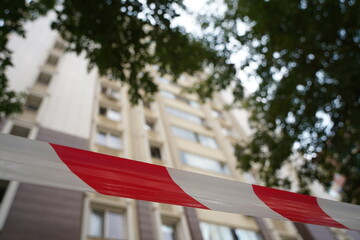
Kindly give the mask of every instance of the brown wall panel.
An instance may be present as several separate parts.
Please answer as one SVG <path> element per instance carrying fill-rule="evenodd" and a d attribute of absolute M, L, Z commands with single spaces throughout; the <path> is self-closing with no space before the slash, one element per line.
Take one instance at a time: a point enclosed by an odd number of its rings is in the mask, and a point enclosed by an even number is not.
<path fill-rule="evenodd" d="M 185 212 L 192 240 L 203 240 L 203 238 L 201 232 L 198 218 L 196 214 L 196 210 L 193 208 L 185 207 Z"/>
<path fill-rule="evenodd" d="M 273 240 L 273 239 L 269 230 L 267 227 L 266 223 L 265 222 L 262 218 L 256 217 L 254 218 L 258 225 L 260 229 L 260 233 L 263 239 L 266 240 Z"/>
<path fill-rule="evenodd" d="M 77 192 L 28 184 L 21 184 L 15 197 L 13 204 L 1 235 L 1 240 L 36 239 L 51 239 L 55 240 L 59 239 L 79 239 L 80 233 L 81 219 L 82 199 L 83 193 Z"/>
<path fill-rule="evenodd" d="M 295 223 L 295 227 L 296 227 L 299 233 L 302 237 L 303 239 L 308 240 L 325 240 L 323 239 L 330 240 L 336 240 L 335 236 L 328 227 L 316 225 L 309 224 Z"/>
<path fill-rule="evenodd" d="M 154 236 L 153 227 L 153 219 L 150 207 L 151 207 L 151 203 L 146 201 L 138 200 L 137 203 L 138 220 L 139 232 L 140 240 L 155 240 Z"/>

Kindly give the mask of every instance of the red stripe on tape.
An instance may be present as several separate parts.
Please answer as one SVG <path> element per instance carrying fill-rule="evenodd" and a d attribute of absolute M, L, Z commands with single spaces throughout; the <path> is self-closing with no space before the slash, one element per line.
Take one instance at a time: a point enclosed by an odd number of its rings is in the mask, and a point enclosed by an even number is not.
<path fill-rule="evenodd" d="M 269 188 L 256 185 L 253 186 L 254 191 L 259 198 L 270 208 L 291 221 L 298 222 L 313 224 L 330 226 L 331 227 L 344 228 L 349 229 L 336 221 L 323 211 L 318 204 L 316 198 L 311 196 L 284 191 L 276 189 Z"/>
<path fill-rule="evenodd" d="M 187 194 L 173 181 L 165 167 L 107 155 L 72 148 L 54 144 L 50 144 L 54 149 L 60 158 L 72 172 L 99 193 L 116 196 L 158 202 L 207 209 L 209 209 L 197 201 Z"/>

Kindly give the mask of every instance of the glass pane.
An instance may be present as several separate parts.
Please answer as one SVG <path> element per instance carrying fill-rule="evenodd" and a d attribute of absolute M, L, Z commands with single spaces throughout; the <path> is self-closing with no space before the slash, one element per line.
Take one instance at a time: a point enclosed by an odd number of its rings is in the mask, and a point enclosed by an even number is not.
<path fill-rule="evenodd" d="M 235 229 L 235 234 L 238 239 L 253 240 L 261 240 L 261 238 L 259 234 L 257 232 L 249 230 L 239 229 Z"/>
<path fill-rule="evenodd" d="M 202 234 L 204 240 L 223 240 L 223 238 L 221 236 L 220 229 L 218 225 L 206 223 L 205 222 L 201 222 L 200 225 L 200 227 Z M 231 240 L 232 238 L 228 239 Z M 228 240 L 227 238 L 226 240 Z"/>
<path fill-rule="evenodd" d="M 0 179 L 0 204 L 1 206 L 1 202 L 5 194 L 9 184 L 9 181 L 3 180 Z"/>
<path fill-rule="evenodd" d="M 104 216 L 102 211 L 92 211 L 91 214 L 90 218 L 89 231 L 89 235 L 91 236 L 98 237 L 102 237 L 103 235 L 103 230 Z"/>
<path fill-rule="evenodd" d="M 212 138 L 207 136 L 202 135 L 198 135 L 199 140 L 202 145 L 213 148 L 218 148 L 216 141 Z"/>
<path fill-rule="evenodd" d="M 107 218 L 108 222 L 107 231 L 106 230 L 107 233 L 105 237 L 115 239 L 125 239 L 126 235 L 125 232 L 126 232 L 124 215 L 119 213 L 109 212 L 108 211 Z"/>
<path fill-rule="evenodd" d="M 210 225 L 210 224 L 202 222 L 200 224 L 200 227 L 203 239 L 206 240 L 210 240 L 214 238 L 211 238 Z"/>
<path fill-rule="evenodd" d="M 155 131 L 155 123 L 151 121 L 146 120 L 148 121 L 145 122 L 145 126 L 144 127 L 146 131 Z"/>
<path fill-rule="evenodd" d="M 220 173 L 229 175 L 230 173 L 226 165 L 218 161 L 204 157 L 180 151 L 180 158 L 182 162 L 190 166 L 206 170 Z"/>
<path fill-rule="evenodd" d="M 121 149 L 122 146 L 120 136 L 112 134 L 110 134 L 109 137 L 108 142 L 108 146 L 112 148 L 119 149 Z"/>
<path fill-rule="evenodd" d="M 192 132 L 188 130 L 181 128 L 173 126 L 172 127 L 172 131 L 175 136 L 179 137 L 192 141 L 197 142 L 195 133 Z"/>
<path fill-rule="evenodd" d="M 190 105 L 194 108 L 199 108 L 200 106 L 198 103 L 194 101 L 190 101 Z"/>
<path fill-rule="evenodd" d="M 119 121 L 121 120 L 121 116 L 120 112 L 112 109 L 108 109 L 107 114 L 107 118 L 108 118 L 115 121 Z"/>
<path fill-rule="evenodd" d="M 111 91 L 110 96 L 115 99 L 120 100 L 121 99 L 121 95 L 120 91 L 111 89 Z"/>
<path fill-rule="evenodd" d="M 231 229 L 229 227 L 225 226 L 218 226 L 219 233 L 221 237 L 222 238 L 219 238 L 223 240 L 234 239 L 233 234 L 232 236 Z M 242 239 L 241 237 L 240 239 Z M 244 239 L 246 240 L 246 238 Z"/>
<path fill-rule="evenodd" d="M 167 79 L 162 77 L 159 77 L 157 78 L 158 82 L 165 84 L 169 84 L 171 82 Z"/>
<path fill-rule="evenodd" d="M 29 133 L 30 133 L 30 129 L 28 128 L 16 125 L 14 125 L 11 130 L 10 133 L 12 135 L 23 137 L 28 137 Z"/>
<path fill-rule="evenodd" d="M 166 107 L 166 111 L 171 114 L 175 116 L 192 122 L 200 124 L 203 122 L 201 118 L 193 115 L 171 107 Z"/>
<path fill-rule="evenodd" d="M 99 110 L 99 114 L 105 116 L 107 111 L 108 110 L 104 107 L 102 107 L 100 106 Z"/>
<path fill-rule="evenodd" d="M 150 146 L 151 157 L 159 159 L 161 159 L 161 151 L 159 147 L 154 146 Z"/>
<path fill-rule="evenodd" d="M 228 136 L 232 135 L 231 134 L 230 130 L 226 128 L 222 128 L 221 130 L 224 135 Z"/>
<path fill-rule="evenodd" d="M 174 225 L 162 224 L 161 228 L 162 234 L 164 240 L 175 240 L 176 238 L 176 234 L 175 227 Z"/>
<path fill-rule="evenodd" d="M 38 76 L 37 82 L 45 85 L 48 85 L 51 79 L 51 75 L 43 72 L 41 74 L 40 72 L 39 78 Z"/>
<path fill-rule="evenodd" d="M 102 145 L 106 145 L 106 133 L 100 131 L 97 133 L 96 142 L 96 143 Z"/>
<path fill-rule="evenodd" d="M 175 99 L 175 95 L 172 93 L 168 91 L 162 90 L 160 92 L 161 95 L 167 98 L 171 99 Z"/>

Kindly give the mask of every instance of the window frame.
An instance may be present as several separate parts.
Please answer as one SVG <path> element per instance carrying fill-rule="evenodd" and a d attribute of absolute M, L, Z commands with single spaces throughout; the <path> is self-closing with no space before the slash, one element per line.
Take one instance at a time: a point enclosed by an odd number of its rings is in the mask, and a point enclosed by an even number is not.
<path fill-rule="evenodd" d="M 192 131 L 184 128 L 173 125 L 171 127 L 172 134 L 175 136 L 189 141 L 196 142 L 202 145 L 203 146 L 215 149 L 219 149 L 219 146 L 215 138 L 195 132 Z M 184 133 L 186 132 L 192 135 L 192 137 L 187 138 L 176 134 L 173 129 L 177 129 L 183 132 Z M 212 141 L 213 144 L 214 145 L 205 143 L 204 138 L 209 139 Z"/>
<path fill-rule="evenodd" d="M 151 131 L 155 132 L 157 129 L 157 127 L 156 120 L 147 118 L 146 117 L 144 127 L 145 131 Z"/>
<path fill-rule="evenodd" d="M 202 125 L 204 122 L 205 121 L 204 118 L 198 116 L 187 112 L 174 107 L 169 106 L 165 106 L 165 111 L 175 117 L 178 118 L 191 122 L 197 124 Z"/>
<path fill-rule="evenodd" d="M 193 100 L 191 100 L 186 97 L 172 92 L 167 90 L 162 89 L 160 92 L 161 96 L 162 96 L 168 99 L 175 100 L 176 100 L 183 103 L 188 105 L 193 108 L 197 108 L 196 109 L 200 108 L 200 104 L 197 102 Z"/>
<path fill-rule="evenodd" d="M 33 112 L 38 112 L 41 106 L 43 101 L 43 98 L 44 97 L 33 94 L 29 94 L 27 97 L 24 105 L 25 105 L 26 110 Z M 31 104 L 34 103 L 36 104 Z"/>
<path fill-rule="evenodd" d="M 98 115 L 102 116 L 112 121 L 118 122 L 122 120 L 122 116 L 121 109 L 117 109 L 117 108 L 110 107 L 100 104 L 98 110 Z M 111 111 L 118 114 L 118 120 L 117 118 L 113 118 L 111 117 L 109 112 L 111 112 Z M 105 111 L 105 112 L 103 115 L 101 109 L 104 109 Z"/>
<path fill-rule="evenodd" d="M 103 206 L 98 205 L 100 204 L 93 203 L 95 204 L 90 204 L 89 214 L 87 220 L 86 225 L 87 223 L 87 230 L 85 234 L 87 238 L 95 238 L 107 240 L 123 240 L 128 239 L 128 217 L 125 209 L 121 207 L 119 208 L 115 207 Z M 109 234 L 110 230 L 109 219 L 109 215 L 110 213 L 114 213 L 122 216 L 123 222 L 123 234 L 122 238 L 115 238 L 110 236 Z M 102 214 L 101 229 L 100 228 L 101 236 L 92 235 L 90 234 L 91 228 L 91 224 L 93 213 L 93 212 L 97 211 L 95 212 L 101 212 Z"/>
<path fill-rule="evenodd" d="M 150 144 L 149 146 L 150 154 L 151 158 L 154 159 L 163 160 L 163 154 L 162 147 L 158 145 L 154 144 Z M 153 155 L 153 149 L 155 149 L 156 148 L 158 150 L 159 156 L 157 156 Z"/>
<path fill-rule="evenodd" d="M 164 215 L 161 216 L 160 230 L 162 238 L 165 240 L 163 230 L 163 226 L 169 226 L 173 227 L 174 232 L 173 235 L 174 239 L 172 240 L 180 240 L 181 238 L 180 234 L 181 226 L 181 219 L 179 219 L 175 217 Z"/>
<path fill-rule="evenodd" d="M 108 99 L 115 101 L 116 99 L 117 101 L 121 100 L 121 95 L 122 97 L 121 91 L 120 89 L 112 87 L 112 86 L 105 84 L 102 83 L 100 87 L 100 93 L 105 97 Z"/>
<path fill-rule="evenodd" d="M 46 61 L 46 65 L 48 65 L 52 67 L 56 67 L 58 65 L 60 58 L 61 57 L 59 57 L 54 54 L 50 54 L 47 59 Z"/>
<path fill-rule="evenodd" d="M 180 161 L 184 164 L 191 167 L 209 172 L 220 174 L 228 176 L 231 176 L 231 172 L 229 166 L 225 163 L 221 161 L 210 158 L 192 153 L 186 151 L 180 150 L 178 152 Z M 209 162 L 210 163 L 214 166 L 218 165 L 219 168 L 215 169 L 216 168 L 202 167 L 205 166 L 209 166 Z M 195 163 L 194 159 L 197 161 L 203 161 L 203 163 L 204 164 L 193 164 Z M 190 157 L 190 159 L 186 157 L 186 155 Z M 192 159 L 191 161 L 191 157 L 195 157 Z M 206 165 L 204 162 L 207 162 Z"/>
<path fill-rule="evenodd" d="M 27 127 L 16 123 L 14 123 L 11 127 L 9 131 L 9 134 L 11 135 L 27 138 L 29 138 L 32 130 L 31 127 Z M 22 135 L 18 135 L 11 132 L 13 131 L 15 127 L 17 127 L 25 129 L 28 131 L 26 135 L 27 136 Z"/>
<path fill-rule="evenodd" d="M 50 73 L 43 71 L 41 71 L 38 76 L 36 80 L 36 83 L 40 84 L 44 86 L 49 86 L 50 83 L 53 77 L 54 76 Z"/>
<path fill-rule="evenodd" d="M 246 229 L 234 227 L 226 225 L 217 224 L 204 221 L 199 222 L 201 234 L 204 240 L 212 239 L 210 235 L 207 239 L 205 235 L 205 231 L 204 229 L 206 224 L 208 228 L 212 227 L 211 231 L 208 232 L 214 233 L 217 235 L 216 236 L 220 237 L 219 240 L 233 240 L 241 239 L 236 232 L 241 231 L 252 235 L 252 237 L 248 238 L 247 236 L 246 239 L 255 240 L 262 240 L 261 234 L 257 231 L 249 229 Z M 224 231 L 222 230 L 226 229 L 228 233 L 228 235 L 226 236 L 220 234 L 224 233 Z M 228 236 L 232 236 L 230 237 L 233 239 L 229 239 Z"/>
<path fill-rule="evenodd" d="M 116 150 L 122 150 L 123 148 L 123 143 L 122 134 L 118 132 L 115 132 L 107 130 L 100 128 L 99 127 L 96 131 L 96 136 L 94 140 L 94 143 L 97 145 L 102 146 Z M 118 136 L 119 138 L 120 145 L 119 147 L 115 147 L 111 146 L 110 141 L 110 137 L 113 136 Z M 105 142 L 104 144 L 97 140 L 100 138 L 98 137 L 100 132 L 105 134 Z"/>

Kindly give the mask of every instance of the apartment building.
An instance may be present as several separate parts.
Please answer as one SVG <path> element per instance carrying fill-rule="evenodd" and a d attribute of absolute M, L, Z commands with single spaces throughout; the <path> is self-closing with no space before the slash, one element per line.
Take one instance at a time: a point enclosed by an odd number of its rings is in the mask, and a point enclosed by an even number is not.
<path fill-rule="evenodd" d="M 187 85 L 196 79 L 183 75 L 176 85 L 165 76 L 159 76 L 156 71 L 156 66 L 150 68 L 161 89 L 152 103 L 144 102 L 132 107 L 128 102 L 127 87 L 98 75 L 96 69 L 88 72 L 86 58 L 63 52 L 65 44 L 55 32 L 50 30 L 48 19 L 43 18 L 26 26 L 28 32 L 26 40 L 11 35 L 10 47 L 14 50 L 14 68 L 9 70 L 10 86 L 14 89 L 24 92 L 28 95 L 23 113 L 5 120 L 1 124 L 1 131 L 5 133 L 89 150 L 110 155 L 124 157 L 227 179 L 252 183 L 256 180 L 251 174 L 243 173 L 236 169 L 236 160 L 233 154 L 233 144 L 247 135 L 231 112 L 224 110 L 222 97 L 218 94 L 211 100 L 202 105 L 195 95 L 183 94 L 181 86 Z M 0 239 L 65 239 L 98 240 L 102 239 L 181 240 L 242 240 L 345 239 L 360 239 L 360 234 L 356 232 L 247 216 L 109 196 L 93 193 L 84 193 L 10 181 L 0 180 Z"/>

